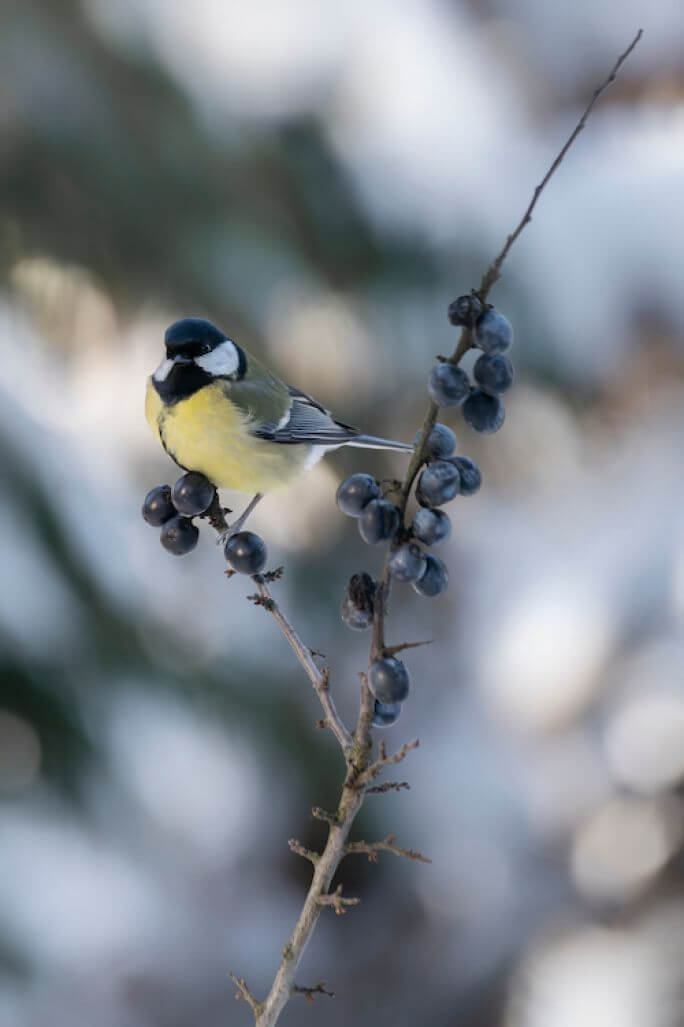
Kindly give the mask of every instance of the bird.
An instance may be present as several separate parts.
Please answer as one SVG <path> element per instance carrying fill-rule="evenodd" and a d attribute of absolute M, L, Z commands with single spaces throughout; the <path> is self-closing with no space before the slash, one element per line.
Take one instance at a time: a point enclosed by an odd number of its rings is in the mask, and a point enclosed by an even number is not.
<path fill-rule="evenodd" d="M 347 446 L 412 453 L 414 446 L 369 435 L 334 418 L 329 411 L 301 389 L 288 385 L 207 319 L 192 316 L 175 321 L 164 333 L 165 357 L 146 382 L 145 417 L 159 443 L 181 469 L 203 473 L 215 486 L 255 495 L 243 513 L 230 527 L 229 534 L 237 532 L 264 494 L 293 483 L 328 451 Z"/>

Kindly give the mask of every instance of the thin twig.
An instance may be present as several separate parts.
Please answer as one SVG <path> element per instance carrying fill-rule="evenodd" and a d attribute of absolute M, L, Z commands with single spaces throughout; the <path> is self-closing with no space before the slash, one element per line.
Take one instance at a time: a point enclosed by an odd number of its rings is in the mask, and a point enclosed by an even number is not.
<path fill-rule="evenodd" d="M 297 839 L 289 839 L 288 844 L 289 848 L 295 853 L 310 861 L 315 865 L 320 858 L 320 854 L 313 850 L 307 848 Z"/>
<path fill-rule="evenodd" d="M 317 666 L 311 651 L 303 642 L 276 602 L 263 578 L 257 575 L 254 579 L 262 605 L 273 618 L 293 650 L 300 664 L 305 671 L 318 697 L 324 712 L 326 725 L 333 732 L 345 755 L 353 742 L 351 736 L 340 717 L 329 690 L 329 673 L 327 669 L 322 670 Z"/>
<path fill-rule="evenodd" d="M 256 1021 L 261 1014 L 263 1003 L 258 1002 L 252 994 L 243 978 L 239 978 L 231 972 L 230 976 L 238 989 L 235 995 L 236 999 L 241 999 L 247 1002 L 251 1009 Z"/>
<path fill-rule="evenodd" d="M 379 851 L 387 851 L 413 861 L 419 861 L 428 864 L 433 862 L 416 850 L 398 847 L 394 843 L 397 835 L 389 834 L 385 839 L 371 843 L 360 841 L 348 843 L 346 847 L 346 854 L 362 853 L 367 855 L 369 862 L 377 862 Z"/>
<path fill-rule="evenodd" d="M 366 788 L 366 794 L 382 794 L 392 791 L 410 790 L 410 786 L 408 782 L 404 781 L 400 782 L 386 782 Z"/>
<path fill-rule="evenodd" d="M 386 753 L 384 742 L 380 742 L 378 758 L 365 769 L 357 778 L 357 786 L 362 786 L 366 783 L 375 779 L 382 771 L 386 766 L 395 765 L 403 761 L 409 752 L 419 747 L 419 740 L 415 739 L 414 741 L 405 743 L 394 753 L 388 756 Z"/>
<path fill-rule="evenodd" d="M 323 995 L 331 998 L 335 998 L 335 993 L 327 990 L 325 987 L 325 982 L 320 982 L 313 987 L 304 987 L 296 985 L 293 985 L 292 994 L 301 994 L 308 1002 L 313 1003 L 315 995 Z"/>
<path fill-rule="evenodd" d="M 536 187 L 530 202 L 515 230 L 509 235 L 501 251 L 484 274 L 477 292 L 483 300 L 499 277 L 501 267 L 510 249 L 532 218 L 532 213 L 539 197 L 550 179 L 560 165 L 569 149 L 585 126 L 591 111 L 601 95 L 615 79 L 621 66 L 637 45 L 644 32 L 640 28 L 629 46 L 617 59 L 606 79 L 597 87 L 574 129 L 553 161 L 542 180 Z"/>
<path fill-rule="evenodd" d="M 414 642 L 406 642 L 391 646 L 384 646 L 384 656 L 392 656 L 402 651 L 425 646 L 433 644 L 434 639 Z"/>
<path fill-rule="evenodd" d="M 320 906 L 331 906 L 337 915 L 344 915 L 349 907 L 355 906 L 360 903 L 360 899 L 356 897 L 347 898 L 342 895 L 343 887 L 340 883 L 334 892 L 319 895 L 317 901 Z"/>

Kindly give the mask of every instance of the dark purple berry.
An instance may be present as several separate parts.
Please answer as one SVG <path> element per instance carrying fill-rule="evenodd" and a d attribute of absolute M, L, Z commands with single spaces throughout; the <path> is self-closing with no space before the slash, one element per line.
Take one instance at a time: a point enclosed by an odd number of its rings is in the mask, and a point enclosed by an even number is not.
<path fill-rule="evenodd" d="M 471 294 L 460 296 L 449 304 L 447 314 L 449 322 L 453 325 L 458 326 L 472 326 L 482 313 L 483 309 L 482 303 L 478 296 Z"/>
<path fill-rule="evenodd" d="M 348 516 L 359 517 L 370 501 L 377 498 L 381 495 L 381 489 L 376 479 L 367 473 L 356 473 L 344 480 L 337 489 L 336 499 L 339 509 Z"/>
<path fill-rule="evenodd" d="M 451 523 L 447 514 L 439 509 L 419 508 L 415 513 L 412 522 L 412 528 L 414 536 L 428 546 L 441 542 L 449 536 L 451 531 Z"/>
<path fill-rule="evenodd" d="M 428 384 L 428 391 L 432 400 L 439 406 L 452 406 L 461 404 L 468 395 L 470 388 L 470 384 L 467 374 L 460 368 L 448 362 L 444 362 L 434 365 L 430 373 Z"/>
<path fill-rule="evenodd" d="M 198 516 L 206 512 L 213 501 L 216 494 L 215 486 L 202 474 L 198 472 L 192 471 L 185 474 L 175 482 L 171 494 L 171 500 L 176 510 L 181 514 L 188 517 Z"/>
<path fill-rule="evenodd" d="M 389 571 L 396 580 L 407 582 L 411 582 L 420 578 L 426 569 L 426 556 L 416 543 L 407 543 L 395 549 L 389 560 Z"/>
<path fill-rule="evenodd" d="M 498 311 L 492 307 L 486 311 L 476 323 L 474 341 L 476 346 L 489 354 L 503 353 L 510 347 L 513 341 L 513 331 L 510 322 Z"/>
<path fill-rule="evenodd" d="M 442 561 L 430 554 L 427 554 L 427 565 L 426 570 L 421 579 L 413 583 L 414 590 L 420 595 L 426 597 L 433 597 L 441 593 L 447 588 L 448 582 L 448 574 L 447 569 Z"/>
<path fill-rule="evenodd" d="M 452 461 L 438 460 L 427 464 L 420 476 L 418 486 L 422 497 L 428 506 L 439 506 L 451 500 L 458 494 L 460 487 L 460 477 L 458 469 Z"/>
<path fill-rule="evenodd" d="M 499 394 L 508 390 L 513 383 L 514 375 L 513 365 L 505 355 L 483 353 L 475 363 L 473 371 L 474 377 L 479 386 L 485 391 L 494 394 Z"/>
<path fill-rule="evenodd" d="M 382 703 L 402 703 L 406 698 L 409 691 L 409 676 L 403 663 L 394 657 L 385 657 L 372 663 L 368 673 L 368 682 L 370 690 L 376 700 Z"/>
<path fill-rule="evenodd" d="M 174 555 L 182 556 L 193 550 L 197 544 L 199 531 L 189 518 L 176 514 L 164 523 L 161 529 L 160 538 L 161 544 L 166 550 Z"/>
<path fill-rule="evenodd" d="M 399 526 L 399 512 L 396 506 L 384 499 L 372 499 L 364 508 L 359 520 L 359 533 L 365 542 L 371 544 L 377 544 L 393 537 Z"/>
<path fill-rule="evenodd" d="M 372 720 L 372 725 L 376 727 L 388 727 L 395 723 L 398 719 L 401 711 L 401 703 L 382 703 L 375 700 L 374 709 Z"/>
<path fill-rule="evenodd" d="M 250 531 L 242 531 L 228 537 L 224 547 L 225 557 L 233 570 L 239 573 L 251 575 L 257 574 L 264 568 L 267 558 L 267 550 L 264 541 L 256 534 Z"/>
<path fill-rule="evenodd" d="M 472 495 L 478 491 L 482 482 L 482 476 L 480 470 L 477 466 L 469 457 L 462 456 L 452 458 L 453 462 L 459 471 L 461 480 L 460 489 L 460 494 L 464 496 L 468 496 Z"/>
<path fill-rule="evenodd" d="M 475 431 L 485 434 L 490 434 L 499 430 L 504 423 L 505 413 L 503 405 L 497 396 L 493 396 L 479 389 L 474 389 L 463 405 L 463 416 L 465 420 Z"/>
<path fill-rule="evenodd" d="M 166 484 L 155 487 L 147 493 L 142 506 L 142 514 L 145 521 L 152 526 L 159 527 L 176 514 L 176 510 L 171 502 L 171 487 Z"/>

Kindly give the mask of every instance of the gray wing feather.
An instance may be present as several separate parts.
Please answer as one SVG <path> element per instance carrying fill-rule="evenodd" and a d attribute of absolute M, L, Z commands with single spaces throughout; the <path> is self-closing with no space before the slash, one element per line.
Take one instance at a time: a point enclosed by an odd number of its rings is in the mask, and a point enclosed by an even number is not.
<path fill-rule="evenodd" d="M 338 445 L 351 440 L 360 435 L 359 430 L 335 420 L 329 412 L 312 398 L 297 388 L 287 386 L 292 400 L 287 421 L 281 424 L 264 424 L 252 429 L 252 433 L 262 438 L 281 444 L 293 444 L 300 443 L 307 444 Z"/>

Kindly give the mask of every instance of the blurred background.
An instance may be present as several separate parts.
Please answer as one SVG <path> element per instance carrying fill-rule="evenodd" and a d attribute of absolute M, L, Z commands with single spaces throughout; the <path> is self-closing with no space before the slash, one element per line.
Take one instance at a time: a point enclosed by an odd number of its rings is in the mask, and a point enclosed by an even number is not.
<path fill-rule="evenodd" d="M 368 798 L 355 835 L 369 840 L 389 832 L 432 857 L 432 866 L 349 857 L 339 879 L 363 904 L 344 919 L 323 914 L 298 982 L 326 981 L 338 998 L 288 1006 L 282 1024 L 431 1025 L 435 1027 L 663 1027 L 684 1023 L 684 819 L 680 789 L 684 773 L 684 291 L 684 66 L 684 23 L 678 0 L 655 4 L 494 0 L 350 3 L 121 0 L 4 3 L 0 17 L 0 575 L 0 1026 L 185 1027 L 251 1023 L 249 1008 L 233 1001 L 232 969 L 264 995 L 308 884 L 310 867 L 286 848 L 290 836 L 316 847 L 325 834 L 309 807 L 335 807 L 343 769 L 333 737 L 313 728 L 320 714 L 309 685 L 270 618 L 246 602 L 250 581 L 227 579 L 208 529 L 191 557 L 170 558 L 139 514 L 144 493 L 177 472 L 151 438 L 142 413 L 145 379 L 161 359 L 163 328 L 180 315 L 208 316 L 288 379 L 369 432 L 411 440 L 424 414 L 429 366 L 457 340 L 445 317 L 447 302 L 476 285 L 596 86 L 642 23 L 646 34 L 550 185 L 491 297 L 515 325 L 517 381 L 500 434 L 476 438 L 455 410 L 443 416 L 485 475 L 481 493 L 450 505 L 455 532 L 441 553 L 452 572 L 449 593 L 432 602 L 396 588 L 388 641 L 433 636 L 435 645 L 406 654 L 414 690 L 387 742 L 422 741 L 400 770 L 412 791 Z M 287 574 L 274 590 L 306 641 L 329 657 L 336 702 L 351 722 L 369 641 L 339 623 L 339 604 L 350 573 L 382 565 L 334 505 L 336 483 L 352 470 L 401 473 L 399 457 L 348 450 L 326 459 L 299 488 L 267 498 L 252 521 Z"/>

